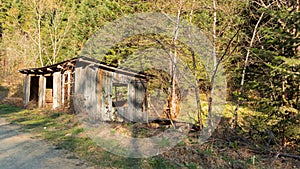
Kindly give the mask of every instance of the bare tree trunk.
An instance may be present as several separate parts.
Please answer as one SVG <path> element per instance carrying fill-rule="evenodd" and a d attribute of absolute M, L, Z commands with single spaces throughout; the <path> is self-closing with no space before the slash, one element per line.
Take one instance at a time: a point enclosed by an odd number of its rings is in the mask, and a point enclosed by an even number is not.
<path fill-rule="evenodd" d="M 172 120 L 176 118 L 178 113 L 179 113 L 177 107 L 179 106 L 177 93 L 176 92 L 177 74 L 176 75 L 177 69 L 177 54 L 176 43 L 178 36 L 178 32 L 180 20 L 181 11 L 182 3 L 180 0 L 179 5 L 179 7 L 177 13 L 176 24 L 173 33 L 172 44 L 170 50 L 170 55 L 172 59 L 171 64 L 171 100 L 170 115 Z M 173 48 L 174 52 L 173 54 L 172 50 Z"/>
<path fill-rule="evenodd" d="M 50 58 L 49 60 L 53 63 L 52 64 L 56 63 L 57 59 L 57 55 L 58 56 L 64 42 L 66 34 L 67 34 L 72 24 L 71 24 L 73 16 L 73 11 L 69 12 L 72 13 L 68 16 L 66 25 L 61 26 L 63 21 L 64 15 L 66 14 L 66 10 L 63 6 L 62 1 L 57 1 L 55 5 L 52 5 L 56 7 L 51 10 L 52 16 L 51 14 L 51 19 L 53 23 L 53 27 L 49 26 L 52 44 L 52 51 L 53 51 L 51 60 Z"/>
<path fill-rule="evenodd" d="M 247 67 L 250 54 L 250 49 L 252 48 L 253 44 L 257 31 L 259 25 L 263 17 L 264 13 L 262 13 L 260 17 L 255 26 L 250 43 L 250 45 L 248 49 L 247 48 L 247 52 L 245 60 L 243 69 L 241 82 L 240 85 L 239 92 L 236 107 L 234 111 L 234 114 L 232 120 L 232 126 L 230 127 L 235 128 L 237 125 L 238 115 L 238 111 L 240 103 L 240 99 L 239 96 L 242 94 L 245 80 L 246 73 L 246 69 Z"/>
<path fill-rule="evenodd" d="M 195 78 L 195 92 L 196 98 L 197 110 L 197 114 L 198 120 L 199 130 L 202 130 L 203 126 L 202 115 L 202 110 L 200 96 L 199 88 L 198 83 L 198 79 L 197 65 L 195 55 L 196 54 L 192 51 L 193 70 L 194 72 L 193 71 Z M 189 30 L 189 34 L 188 34 L 190 41 L 191 39 L 191 27 L 192 23 L 193 9 L 195 1 L 196 0 L 193 0 L 189 20 L 190 24 L 188 28 Z M 192 43 L 191 41 L 190 43 Z"/>
<path fill-rule="evenodd" d="M 217 60 L 216 51 L 216 42 L 217 38 L 216 31 L 217 15 L 216 2 L 218 0 L 213 0 L 213 58 L 214 68 L 217 64 Z"/>
<path fill-rule="evenodd" d="M 35 5 L 37 18 L 38 34 L 38 54 L 41 66 L 44 66 L 42 58 L 42 51 L 41 36 L 41 14 L 42 12 L 41 5 L 40 1 L 36 1 L 36 0 L 34 1 Z"/>
<path fill-rule="evenodd" d="M 216 33 L 217 13 L 216 4 L 216 0 L 213 0 L 213 58 L 214 68 L 213 73 L 216 73 L 217 69 L 217 64 L 216 47 L 216 42 L 217 38 Z M 214 90 L 214 86 L 215 74 L 212 75 L 210 86 L 210 90 L 208 90 L 209 94 L 208 95 L 208 127 L 209 129 L 212 125 L 212 101 L 213 103 L 212 97 Z"/>
<path fill-rule="evenodd" d="M 177 69 L 177 54 L 176 43 L 178 36 L 178 32 L 180 20 L 181 10 L 182 6 L 182 2 L 180 1 L 179 1 L 177 14 L 175 26 L 173 31 L 172 44 L 170 45 L 169 54 L 170 60 L 171 58 L 170 65 L 170 76 L 171 74 L 170 83 L 170 90 L 169 88 L 170 93 L 167 104 L 168 108 L 169 109 L 165 112 L 167 117 L 171 122 L 172 126 L 175 127 L 173 123 L 173 120 L 176 119 L 179 112 L 179 100 L 178 96 L 176 92 L 177 74 L 176 75 Z"/>
<path fill-rule="evenodd" d="M 53 45 L 53 53 L 52 64 L 56 63 L 57 49 L 57 27 L 58 27 L 56 23 L 54 25 L 54 38 L 53 42 L 54 40 Z"/>

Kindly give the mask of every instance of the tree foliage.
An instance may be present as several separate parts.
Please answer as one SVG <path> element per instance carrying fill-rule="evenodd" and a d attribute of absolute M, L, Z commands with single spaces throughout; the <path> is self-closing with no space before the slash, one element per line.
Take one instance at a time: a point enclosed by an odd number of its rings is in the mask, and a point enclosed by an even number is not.
<path fill-rule="evenodd" d="M 293 3 L 288 3 L 288 1 L 277 1 L 276 3 L 264 4 L 268 2 L 260 1 L 258 2 L 252 1 L 249 6 L 250 9 L 247 14 L 251 16 L 247 21 L 249 27 L 253 27 L 258 17 L 263 13 L 265 14 L 262 20 L 262 22 L 255 40 L 254 45 L 251 49 L 251 57 L 249 65 L 247 65 L 247 73 L 245 87 L 246 91 L 242 97 L 255 108 L 267 114 L 269 116 L 262 122 L 269 125 L 268 130 L 272 131 L 280 140 L 281 145 L 285 146 L 288 141 L 294 141 L 299 139 L 299 120 L 300 116 L 299 112 L 300 106 L 299 102 L 300 92 L 299 84 L 300 80 L 299 72 L 300 68 L 299 62 L 300 56 L 298 51 L 300 43 L 299 39 L 300 21 L 299 4 Z"/>

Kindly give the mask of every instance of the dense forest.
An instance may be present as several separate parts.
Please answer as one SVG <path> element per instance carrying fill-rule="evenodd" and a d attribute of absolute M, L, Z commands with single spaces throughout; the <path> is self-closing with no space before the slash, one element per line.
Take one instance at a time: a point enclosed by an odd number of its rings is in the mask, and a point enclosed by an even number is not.
<path fill-rule="evenodd" d="M 227 126 L 237 134 L 243 133 L 244 137 L 258 144 L 262 144 L 272 152 L 291 152 L 295 158 L 300 159 L 299 155 L 300 133 L 300 11 L 300 0 L 294 0 L 189 0 L 129 0 L 125 1 L 115 0 L 64 0 L 0 0 L 0 84 L 18 85 L 22 82 L 18 70 L 27 67 L 39 67 L 54 64 L 78 56 L 81 52 L 86 42 L 104 25 L 126 15 L 145 12 L 159 12 L 176 16 L 198 27 L 208 38 L 214 47 L 218 62 L 222 63 L 226 73 L 227 87 L 227 101 L 233 108 L 229 111 L 230 117 L 227 121 L 222 121 L 221 126 Z M 119 63 L 116 60 L 132 53 L 137 48 L 151 42 L 146 38 L 139 38 L 135 37 L 124 42 L 110 52 L 108 62 Z M 211 79 L 199 75 L 199 88 L 202 93 L 209 92 L 211 88 Z M 260 112 L 262 116 L 245 118 L 242 123 L 238 121 L 241 111 L 245 107 L 253 111 Z M 134 40 L 138 39 L 139 43 L 129 42 Z"/>

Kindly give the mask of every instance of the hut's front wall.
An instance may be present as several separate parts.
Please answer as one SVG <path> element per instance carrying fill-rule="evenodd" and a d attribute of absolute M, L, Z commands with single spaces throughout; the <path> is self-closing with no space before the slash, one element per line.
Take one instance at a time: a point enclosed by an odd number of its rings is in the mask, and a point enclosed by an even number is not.
<path fill-rule="evenodd" d="M 75 86 L 74 103 L 76 111 L 80 111 L 79 114 L 87 116 L 90 120 L 101 121 L 138 121 L 145 120 L 147 115 L 145 112 L 146 103 L 145 100 L 145 92 L 146 90 L 145 81 L 135 77 L 126 75 L 121 73 L 104 70 L 92 64 L 81 63 L 77 64 L 78 65 L 75 69 Z"/>

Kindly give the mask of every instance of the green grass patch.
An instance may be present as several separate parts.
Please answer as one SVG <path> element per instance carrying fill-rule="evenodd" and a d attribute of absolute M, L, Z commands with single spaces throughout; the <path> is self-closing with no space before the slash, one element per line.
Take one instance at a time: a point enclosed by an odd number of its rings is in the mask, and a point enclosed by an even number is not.
<path fill-rule="evenodd" d="M 65 149 L 75 153 L 74 159 L 78 157 L 85 160 L 91 164 L 103 168 L 200 168 L 198 167 L 208 168 L 212 165 L 216 165 L 216 168 L 230 168 L 230 166 L 239 166 L 243 168 L 252 167 L 263 165 L 266 160 L 258 155 L 250 153 L 244 157 L 242 155 L 247 147 L 243 146 L 240 141 L 235 139 L 229 140 L 217 139 L 212 142 L 208 142 L 198 146 L 197 138 L 189 136 L 176 147 L 165 154 L 153 157 L 141 159 L 126 158 L 109 153 L 95 143 L 87 134 L 78 121 L 77 116 L 62 112 L 45 110 L 26 110 L 21 108 L 3 104 L 0 104 L 0 117 L 4 118 L 9 122 L 20 125 L 24 131 L 37 133 L 37 137 L 45 139 L 51 143 L 58 149 Z M 263 113 L 254 111 L 245 107 L 241 107 L 239 111 L 239 125 L 244 129 L 240 132 L 246 132 L 253 125 L 261 126 L 262 129 L 268 125 L 260 122 L 267 117 Z M 224 113 L 224 118 L 229 119 L 233 116 L 234 105 L 227 104 Z M 97 143 L 105 144 L 115 149 L 118 143 L 102 138 Z M 142 136 L 146 135 L 146 129 L 138 127 L 134 131 L 140 132 Z M 168 139 L 161 141 L 159 146 L 163 147 L 170 144 Z M 129 128 L 136 127 L 135 124 L 124 124 L 124 126 Z M 181 147 L 188 147 L 185 149 L 180 149 L 176 153 L 176 149 Z M 183 162 L 179 159 L 183 157 L 187 157 Z M 192 160 L 190 157 L 197 158 Z M 120 148 L 120 152 L 124 151 Z M 169 155 L 174 155 L 174 158 Z"/>
<path fill-rule="evenodd" d="M 22 110 L 24 109 L 18 107 L 12 106 L 5 104 L 0 104 L 0 117 L 5 117 L 5 115 L 14 114 L 21 111 Z"/>
<path fill-rule="evenodd" d="M 114 168 L 175 168 L 177 166 L 161 158 L 156 157 L 152 157 L 147 159 L 134 159 L 121 157 L 110 153 L 106 151 L 99 146 L 91 139 L 85 135 L 84 129 L 80 127 L 77 119 L 76 115 L 72 115 L 62 112 L 58 112 L 46 110 L 26 110 L 21 108 L 8 105 L 4 104 L 0 104 L 0 117 L 4 118 L 11 123 L 20 125 L 24 131 L 37 133 L 36 134 L 40 137 L 47 140 L 51 143 L 58 149 L 65 149 L 75 153 L 77 157 L 84 159 L 88 162 L 93 165 L 99 166 L 101 168 L 105 167 Z"/>

